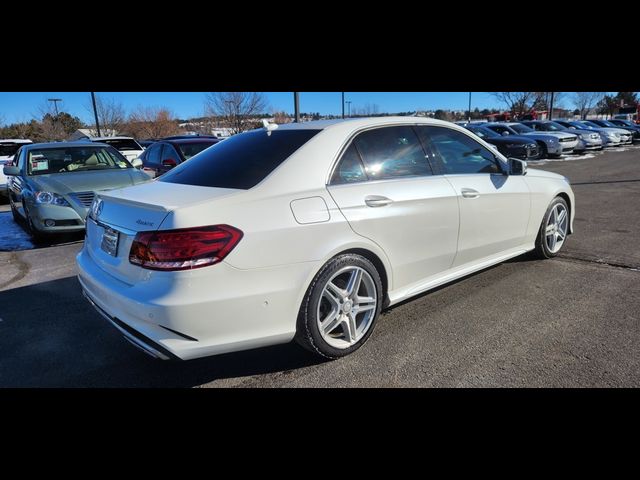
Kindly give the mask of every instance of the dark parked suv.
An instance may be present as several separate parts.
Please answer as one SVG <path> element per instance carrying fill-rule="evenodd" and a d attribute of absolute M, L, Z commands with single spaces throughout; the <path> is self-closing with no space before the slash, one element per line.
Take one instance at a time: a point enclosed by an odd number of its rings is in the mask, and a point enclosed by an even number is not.
<path fill-rule="evenodd" d="M 512 135 L 505 137 L 484 126 L 470 124 L 464 126 L 469 130 L 487 142 L 496 146 L 499 152 L 508 158 L 511 157 L 523 160 L 537 160 L 540 156 L 540 151 L 537 143 L 529 138 Z"/>
<path fill-rule="evenodd" d="M 152 177 L 160 176 L 176 166 L 186 161 L 195 155 L 219 142 L 219 139 L 208 137 L 205 138 L 201 137 L 193 136 L 190 138 L 168 139 L 164 139 L 150 145 L 139 158 L 143 161 L 143 168 L 146 173 Z"/>

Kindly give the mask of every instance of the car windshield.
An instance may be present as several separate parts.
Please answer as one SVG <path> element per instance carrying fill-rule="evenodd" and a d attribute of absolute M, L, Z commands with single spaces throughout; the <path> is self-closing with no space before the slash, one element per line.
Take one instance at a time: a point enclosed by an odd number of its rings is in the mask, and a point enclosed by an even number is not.
<path fill-rule="evenodd" d="M 593 128 L 601 128 L 601 126 L 597 124 L 593 123 L 589 121 L 583 121 L 582 124 L 586 125 Z"/>
<path fill-rule="evenodd" d="M 86 147 L 77 147 L 33 149 L 28 151 L 27 166 L 29 175 L 38 175 L 58 173 L 84 172 L 82 171 L 117 169 L 133 168 L 131 164 L 116 150 L 111 147 Z"/>
<path fill-rule="evenodd" d="M 509 127 L 518 133 L 528 133 L 536 131 L 527 126 L 520 124 L 512 124 L 514 125 L 509 125 Z"/>
<path fill-rule="evenodd" d="M 481 138 L 499 138 L 502 136 L 491 130 L 485 127 L 475 127 L 471 128 L 468 128 L 469 130 Z"/>
<path fill-rule="evenodd" d="M 215 141 L 202 141 L 204 142 L 193 143 L 195 142 L 181 143 L 177 143 L 177 145 L 185 159 L 187 160 L 209 147 L 219 142 Z"/>
<path fill-rule="evenodd" d="M 249 189 L 260 182 L 291 155 L 320 131 L 311 129 L 265 131 L 264 128 L 232 136 L 175 168 L 160 177 L 157 181 L 199 186 L 239 189 Z"/>
<path fill-rule="evenodd" d="M 608 127 L 612 127 L 616 128 L 620 126 L 614 124 L 610 122 L 605 120 L 601 120 L 600 123 L 603 124 Z"/>
<path fill-rule="evenodd" d="M 611 121 L 611 123 L 614 123 L 618 125 L 622 125 L 632 127 L 635 125 L 633 123 L 627 120 L 618 119 L 614 121 Z"/>
<path fill-rule="evenodd" d="M 131 139 L 106 139 L 102 140 L 97 140 L 98 143 L 104 143 L 114 147 L 115 148 L 120 151 L 124 151 L 141 150 L 143 149 L 135 140 Z"/>
<path fill-rule="evenodd" d="M 14 156 L 17 151 L 23 144 L 13 143 L 0 143 L 0 156 Z"/>
<path fill-rule="evenodd" d="M 551 121 L 549 122 L 545 122 L 544 124 L 546 128 L 547 131 L 562 131 L 566 130 L 566 127 L 558 123 Z"/>

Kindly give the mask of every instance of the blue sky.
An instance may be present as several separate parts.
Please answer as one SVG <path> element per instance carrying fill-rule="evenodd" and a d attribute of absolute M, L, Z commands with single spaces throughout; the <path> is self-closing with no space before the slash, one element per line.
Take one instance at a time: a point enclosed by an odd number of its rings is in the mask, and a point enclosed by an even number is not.
<path fill-rule="evenodd" d="M 350 100 L 352 109 L 363 106 L 368 103 L 378 105 L 380 112 L 394 112 L 437 109 L 467 110 L 469 92 L 345 92 L 345 100 Z M 7 123 L 26 121 L 39 114 L 39 108 L 45 103 L 47 98 L 63 98 L 59 108 L 81 118 L 85 122 L 91 122 L 90 97 L 89 92 L 0 92 L 0 119 Z M 161 106 L 170 108 L 178 118 L 184 118 L 202 116 L 206 92 L 96 92 L 105 99 L 114 99 L 122 103 L 128 113 L 138 106 Z M 300 108 L 302 112 L 319 112 L 323 114 L 341 114 L 341 92 L 300 92 Z M 293 92 L 265 92 L 270 105 L 274 109 L 293 113 Z M 472 109 L 500 107 L 488 92 L 472 92 Z"/>

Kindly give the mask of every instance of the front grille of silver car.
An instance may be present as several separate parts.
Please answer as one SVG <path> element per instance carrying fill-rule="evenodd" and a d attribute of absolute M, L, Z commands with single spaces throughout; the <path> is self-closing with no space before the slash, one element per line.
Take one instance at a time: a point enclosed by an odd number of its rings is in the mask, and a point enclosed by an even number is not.
<path fill-rule="evenodd" d="M 71 196 L 72 197 L 79 203 L 85 207 L 90 207 L 93 201 L 95 195 L 94 192 L 75 192 L 77 193 L 72 193 Z"/>
<path fill-rule="evenodd" d="M 577 139 L 575 138 L 577 137 L 569 137 L 565 138 L 561 138 L 560 141 L 561 142 L 571 142 Z"/>

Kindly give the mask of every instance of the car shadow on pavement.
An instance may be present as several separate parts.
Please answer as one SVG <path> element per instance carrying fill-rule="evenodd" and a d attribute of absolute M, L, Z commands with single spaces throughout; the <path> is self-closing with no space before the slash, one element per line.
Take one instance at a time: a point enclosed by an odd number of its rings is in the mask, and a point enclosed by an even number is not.
<path fill-rule="evenodd" d="M 97 314 L 83 297 L 76 276 L 0 292 L 0 387 L 189 387 L 202 385 L 218 379 L 235 378 L 233 384 L 241 386 L 248 376 L 270 373 L 281 373 L 322 363 L 320 359 L 294 344 L 288 344 L 188 361 L 162 361 L 153 359 L 130 345 L 107 321 Z"/>

